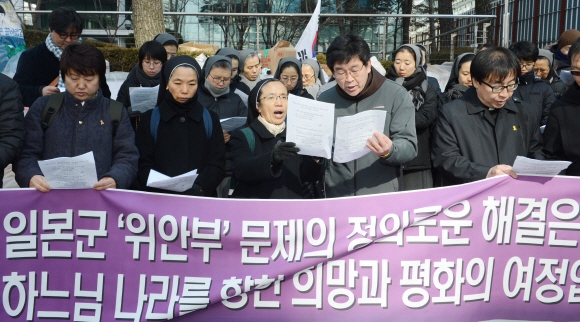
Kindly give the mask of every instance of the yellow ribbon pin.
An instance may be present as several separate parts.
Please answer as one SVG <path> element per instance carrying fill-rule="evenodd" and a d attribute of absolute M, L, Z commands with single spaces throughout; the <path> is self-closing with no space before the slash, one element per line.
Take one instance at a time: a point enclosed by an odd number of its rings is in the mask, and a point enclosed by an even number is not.
<path fill-rule="evenodd" d="M 515 125 L 513 127 L 513 131 L 517 131 L 517 129 Z M 101 122 L 102 122 L 102 121 L 101 120 Z"/>
<path fill-rule="evenodd" d="M 104 125 L 104 124 L 103 120 L 100 120 L 100 124 L 103 125 Z M 515 127 L 514 125 L 514 129 L 515 131 Z"/>

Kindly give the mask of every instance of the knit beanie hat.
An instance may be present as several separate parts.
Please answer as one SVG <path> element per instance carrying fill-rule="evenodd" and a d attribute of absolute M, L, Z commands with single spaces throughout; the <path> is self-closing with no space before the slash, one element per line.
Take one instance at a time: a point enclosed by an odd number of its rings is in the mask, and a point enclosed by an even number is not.
<path fill-rule="evenodd" d="M 580 38 L 580 31 L 579 31 L 575 29 L 570 29 L 563 32 L 560 37 L 557 44 L 558 45 L 558 49 L 560 49 L 568 45 L 572 45 L 576 39 Z"/>

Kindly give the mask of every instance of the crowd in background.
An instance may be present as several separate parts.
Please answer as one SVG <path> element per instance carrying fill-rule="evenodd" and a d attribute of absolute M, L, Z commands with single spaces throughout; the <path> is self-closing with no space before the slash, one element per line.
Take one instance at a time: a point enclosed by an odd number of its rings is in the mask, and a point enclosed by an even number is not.
<path fill-rule="evenodd" d="M 196 196 L 277 199 L 327 198 L 422 189 L 470 182 L 502 174 L 518 177 L 511 168 L 517 156 L 572 161 L 564 175 L 580 175 L 580 131 L 576 125 L 580 109 L 580 31 L 566 30 L 555 45 L 548 50 L 527 41 L 519 41 L 506 48 L 485 45 L 479 52 L 459 55 L 453 63 L 448 82 L 442 92 L 436 79 L 427 75 L 426 48 L 419 44 L 404 44 L 392 53 L 393 63 L 383 74 L 372 66 L 369 46 L 359 35 L 338 36 L 327 49 L 326 60 L 332 75 L 327 75 L 316 59 L 281 58 L 273 75 L 262 74 L 260 54 L 254 49 L 221 48 L 201 66 L 191 57 L 177 55 L 178 41 L 170 34 L 161 34 L 139 47 L 138 63 L 130 72 L 113 101 L 105 75 L 105 59 L 97 48 L 82 42 L 82 21 L 73 9 L 64 7 L 54 10 L 49 17 L 50 32 L 45 41 L 22 54 L 13 80 L 0 74 L 0 168 L 12 163 L 18 185 L 46 192 L 52 189 L 39 167 L 38 161 L 93 152 L 99 181 L 93 187 L 98 190 L 117 188 L 168 193 L 174 192 L 148 187 L 149 174 L 153 170 L 172 177 L 196 170 L 199 175 L 192 186 L 181 194 Z M 344 163 L 300 154 L 299 146 L 286 140 L 288 104 L 289 94 L 335 104 L 335 119 L 374 109 L 386 110 L 387 116 L 383 131 L 373 133 L 366 145 L 371 152 L 355 160 Z M 131 109 L 130 87 L 159 87 L 155 108 L 143 113 Z M 220 120 L 232 117 L 247 117 L 246 125 L 229 133 L 222 131 Z M 31 106 L 25 118 L 24 106 Z"/>

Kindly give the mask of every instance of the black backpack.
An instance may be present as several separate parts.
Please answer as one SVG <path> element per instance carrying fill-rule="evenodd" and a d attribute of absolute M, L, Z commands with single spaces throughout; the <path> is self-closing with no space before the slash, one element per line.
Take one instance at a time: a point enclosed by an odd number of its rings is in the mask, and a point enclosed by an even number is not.
<path fill-rule="evenodd" d="M 43 111 L 41 120 L 42 120 L 41 126 L 44 131 L 48 128 L 61 107 L 64 100 L 64 93 L 51 94 Z M 110 99 L 110 104 L 109 111 L 110 117 L 112 124 L 112 134 L 114 138 L 117 128 L 120 122 L 122 115 L 122 111 L 124 107 L 120 102 Z"/>

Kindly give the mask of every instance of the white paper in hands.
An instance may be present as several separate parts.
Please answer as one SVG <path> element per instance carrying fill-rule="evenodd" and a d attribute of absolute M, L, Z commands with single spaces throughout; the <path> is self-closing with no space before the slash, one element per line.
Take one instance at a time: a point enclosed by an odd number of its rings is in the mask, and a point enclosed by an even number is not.
<path fill-rule="evenodd" d="M 222 131 L 225 132 L 230 132 L 245 125 L 247 118 L 248 117 L 230 117 L 232 118 L 221 119 L 220 122 L 222 127 Z"/>
<path fill-rule="evenodd" d="M 178 192 L 182 192 L 188 190 L 193 186 L 194 182 L 198 176 L 197 169 L 172 178 L 168 176 L 151 169 L 147 182 L 147 186 L 149 187 L 172 191 Z"/>
<path fill-rule="evenodd" d="M 564 161 L 554 161 L 536 160 L 521 156 L 517 156 L 512 169 L 516 174 L 521 175 L 543 175 L 554 176 L 559 174 L 563 170 L 569 167 L 572 162 Z"/>
<path fill-rule="evenodd" d="M 39 166 L 47 182 L 51 187 L 53 189 L 80 189 L 93 188 L 93 185 L 98 182 L 97 174 L 93 152 L 92 151 L 76 157 L 64 157 L 41 161 L 38 161 Z"/>
<path fill-rule="evenodd" d="M 375 131 L 383 134 L 386 118 L 386 111 L 376 110 L 370 110 L 350 116 L 340 117 L 337 120 L 333 160 L 334 162 L 343 163 L 357 159 L 372 151 L 366 145 L 368 138 L 370 137 L 376 140 L 373 135 Z"/>
<path fill-rule="evenodd" d="M 295 143 L 300 150 L 297 154 L 315 156 L 330 159 L 333 139 L 334 117 L 334 104 L 326 103 L 293 95 L 289 95 L 288 103 L 287 122 L 287 132 L 286 141 Z"/>
<path fill-rule="evenodd" d="M 142 113 L 154 108 L 157 102 L 158 93 L 159 89 L 159 85 L 153 87 L 129 87 L 129 91 L 131 106 L 132 111 L 138 111 Z"/>

